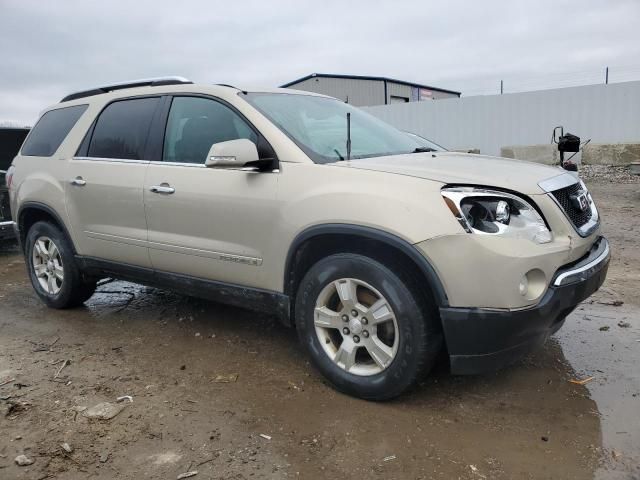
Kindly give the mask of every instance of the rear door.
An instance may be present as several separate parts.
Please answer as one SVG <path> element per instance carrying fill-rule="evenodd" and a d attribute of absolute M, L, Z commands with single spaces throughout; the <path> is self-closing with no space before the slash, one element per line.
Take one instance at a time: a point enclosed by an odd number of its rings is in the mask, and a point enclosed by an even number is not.
<path fill-rule="evenodd" d="M 145 172 L 149 162 L 147 158 L 147 141 L 154 117 L 162 100 L 161 96 L 117 100 L 107 105 L 99 115 L 69 167 L 70 177 L 66 187 L 66 196 L 68 215 L 77 240 L 79 253 L 104 260 L 150 268 L 147 241 L 147 231 L 143 198 L 143 189 Z"/>
<path fill-rule="evenodd" d="M 264 173 L 208 168 L 203 165 L 212 144 L 242 138 L 252 140 L 265 157 L 276 156 L 266 142 L 248 122 L 228 104 L 209 97 L 187 96 L 175 96 L 171 102 L 158 161 L 150 163 L 146 175 L 144 192 L 149 238 L 149 250 L 153 267 L 157 270 L 248 286 L 260 286 L 264 273 L 263 263 L 266 246 L 271 240 L 272 227 L 276 213 L 276 192 L 278 173 Z"/>

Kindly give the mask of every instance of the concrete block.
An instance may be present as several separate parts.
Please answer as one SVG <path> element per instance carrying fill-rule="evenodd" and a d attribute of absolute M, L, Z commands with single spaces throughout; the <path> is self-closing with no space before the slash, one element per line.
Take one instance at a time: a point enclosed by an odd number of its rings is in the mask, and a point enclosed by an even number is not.
<path fill-rule="evenodd" d="M 543 144 L 541 145 L 526 145 L 506 146 L 501 148 L 501 156 L 505 158 L 510 158 L 524 160 L 549 165 L 559 165 L 559 153 L 555 144 Z"/>
<path fill-rule="evenodd" d="M 583 150 L 582 160 L 584 164 L 597 165 L 603 165 L 626 166 L 632 163 L 640 161 L 640 143 L 599 144 L 588 143 Z"/>

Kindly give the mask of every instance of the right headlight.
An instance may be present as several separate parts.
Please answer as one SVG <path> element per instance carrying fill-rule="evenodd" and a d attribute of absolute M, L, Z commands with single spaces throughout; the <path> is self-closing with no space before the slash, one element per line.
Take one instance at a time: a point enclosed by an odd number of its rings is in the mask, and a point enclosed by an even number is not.
<path fill-rule="evenodd" d="M 553 237 L 544 220 L 538 212 L 525 200 L 515 195 L 505 192 L 473 187 L 448 187 L 441 190 L 445 203 L 464 229 L 469 233 L 491 235 L 498 235 L 508 237 L 523 238 L 539 244 L 551 242 Z"/>

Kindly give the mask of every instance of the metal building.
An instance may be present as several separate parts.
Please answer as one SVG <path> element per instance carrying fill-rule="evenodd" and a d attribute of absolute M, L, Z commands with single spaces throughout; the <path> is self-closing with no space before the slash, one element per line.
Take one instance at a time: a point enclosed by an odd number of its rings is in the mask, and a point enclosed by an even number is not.
<path fill-rule="evenodd" d="M 460 92 L 383 77 L 363 76 L 332 74 L 313 73 L 299 79 L 286 83 L 282 87 L 324 94 L 343 100 L 355 106 L 370 106 L 431 100 L 461 97 Z"/>

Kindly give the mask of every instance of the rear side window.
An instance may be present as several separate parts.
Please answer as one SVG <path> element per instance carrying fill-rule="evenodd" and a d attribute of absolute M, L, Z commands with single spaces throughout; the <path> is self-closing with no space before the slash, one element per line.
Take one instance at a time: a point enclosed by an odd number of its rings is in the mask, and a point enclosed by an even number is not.
<path fill-rule="evenodd" d="M 107 106 L 100 115 L 95 125 L 89 146 L 88 156 L 91 157 L 140 160 L 144 158 L 144 152 L 154 112 L 160 99 L 158 96 L 151 98 L 141 98 L 114 102 Z"/>
<path fill-rule="evenodd" d="M 47 111 L 43 116 L 42 116 L 31 131 L 22 148 L 21 154 L 24 156 L 41 156 L 48 157 L 54 154 L 82 114 L 86 111 L 88 105 L 79 105 Z"/>

